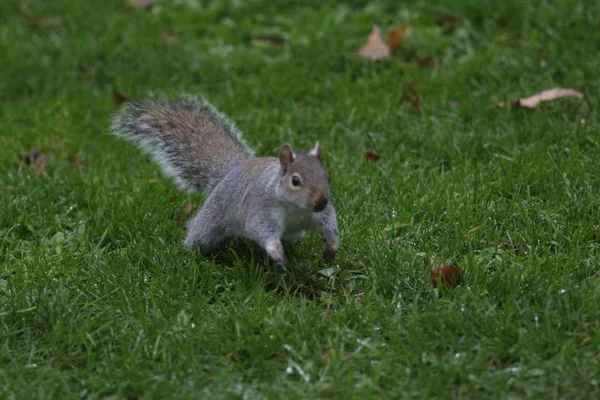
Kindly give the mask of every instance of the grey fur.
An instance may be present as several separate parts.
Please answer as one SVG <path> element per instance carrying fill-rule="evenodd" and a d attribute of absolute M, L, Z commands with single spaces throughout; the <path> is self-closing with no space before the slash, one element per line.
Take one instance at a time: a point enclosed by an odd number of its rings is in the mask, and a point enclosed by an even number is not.
<path fill-rule="evenodd" d="M 167 175 L 173 178 L 183 190 L 199 190 L 210 193 L 234 164 L 255 155 L 242 138 L 237 126 L 207 101 L 184 93 L 177 99 L 172 101 L 162 95 L 155 95 L 150 99 L 137 103 L 125 104 L 112 121 L 112 133 L 134 142 L 144 151 L 153 157 Z"/>
<path fill-rule="evenodd" d="M 174 102 L 160 96 L 140 103 L 125 105 L 113 121 L 111 133 L 134 142 L 157 161 L 167 175 L 172 176 L 181 188 L 203 190 L 207 195 L 204 205 L 188 224 L 185 246 L 209 254 L 222 240 L 234 237 L 244 237 L 260 244 L 278 265 L 284 267 L 285 258 L 281 241 L 285 237 L 300 238 L 305 230 L 320 231 L 324 238 L 325 246 L 324 257 L 331 261 L 339 247 L 339 235 L 335 211 L 330 199 L 328 175 L 320 161 L 321 150 L 318 143 L 310 153 L 295 155 L 289 145 L 283 145 L 278 157 L 254 158 L 252 150 L 247 146 L 236 126 L 205 100 L 199 100 L 189 95 L 182 95 Z"/>

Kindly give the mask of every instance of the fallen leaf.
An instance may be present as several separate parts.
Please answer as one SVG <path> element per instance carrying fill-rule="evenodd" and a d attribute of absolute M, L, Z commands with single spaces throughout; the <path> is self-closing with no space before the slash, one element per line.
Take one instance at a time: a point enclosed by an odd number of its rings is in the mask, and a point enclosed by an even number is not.
<path fill-rule="evenodd" d="M 174 202 L 177 198 L 177 196 L 171 196 L 170 198 L 169 196 L 169 201 L 172 202 Z"/>
<path fill-rule="evenodd" d="M 407 34 L 408 28 L 407 26 L 396 26 L 388 29 L 388 43 L 387 45 L 390 51 L 396 50 L 402 47 L 402 43 Z"/>
<path fill-rule="evenodd" d="M 458 25 L 459 21 L 459 17 L 447 13 L 441 12 L 437 15 L 436 20 L 436 25 L 441 26 L 446 26 L 450 28 L 454 28 Z"/>
<path fill-rule="evenodd" d="M 184 211 L 186 214 L 190 214 L 188 213 L 192 212 L 194 204 L 192 203 L 186 203 L 185 208 L 184 206 Z"/>
<path fill-rule="evenodd" d="M 433 286 L 437 287 L 440 282 L 449 288 L 456 286 L 462 281 L 462 276 L 460 267 L 454 266 L 441 266 L 432 268 L 430 276 Z"/>
<path fill-rule="evenodd" d="M 45 173 L 47 168 L 48 161 L 44 154 L 35 149 L 32 149 L 23 154 L 23 159 L 27 165 L 32 165 L 36 173 Z"/>
<path fill-rule="evenodd" d="M 258 36 L 253 36 L 249 39 L 254 43 L 268 43 L 274 45 L 281 45 L 285 43 L 285 39 L 281 37 L 274 35 L 256 35 Z"/>
<path fill-rule="evenodd" d="M 121 92 L 117 91 L 113 89 L 112 93 L 113 99 L 114 100 L 116 104 L 122 104 L 122 103 L 131 101 L 131 98 L 125 94 Z"/>
<path fill-rule="evenodd" d="M 543 91 L 527 98 L 516 100 L 512 100 L 505 102 L 494 103 L 492 106 L 496 108 L 511 106 L 515 108 L 519 107 L 536 108 L 540 102 L 553 100 L 564 97 L 575 97 L 580 99 L 584 97 L 583 94 L 578 91 L 572 89 L 556 88 Z"/>
<path fill-rule="evenodd" d="M 375 61 L 376 60 L 388 58 L 390 55 L 390 49 L 386 43 L 382 39 L 380 30 L 378 26 L 374 25 L 372 31 L 369 36 L 367 43 L 361 48 L 359 52 L 359 56 L 363 57 L 368 58 Z"/>
<path fill-rule="evenodd" d="M 438 61 L 437 61 L 430 56 L 425 56 L 427 57 L 417 57 L 416 60 L 418 66 L 423 67 L 428 67 L 432 68 L 437 69 L 439 65 Z"/>
<path fill-rule="evenodd" d="M 370 152 L 365 153 L 365 159 L 369 161 L 377 161 L 380 157 L 380 156 L 373 152 L 369 151 Z"/>
<path fill-rule="evenodd" d="M 546 90 L 524 99 L 519 99 L 519 105 L 523 107 L 531 108 L 535 108 L 540 102 L 545 101 L 553 100 L 558 98 L 567 97 L 576 97 L 580 99 L 583 98 L 583 94 L 575 90 L 571 89 L 557 88 Z"/>
<path fill-rule="evenodd" d="M 129 0 L 128 2 L 129 6 L 136 8 L 146 8 L 157 2 L 164 1 L 162 0 Z"/>
<path fill-rule="evenodd" d="M 404 100 L 408 102 L 416 109 L 420 109 L 421 107 L 421 97 L 419 93 L 416 89 L 416 85 L 413 79 L 409 82 L 409 86 L 404 96 Z"/>
<path fill-rule="evenodd" d="M 70 164 L 75 167 L 79 169 L 80 172 L 83 172 L 85 165 L 84 161 L 79 158 L 78 158 L 76 154 L 70 154 L 68 158 Z"/>

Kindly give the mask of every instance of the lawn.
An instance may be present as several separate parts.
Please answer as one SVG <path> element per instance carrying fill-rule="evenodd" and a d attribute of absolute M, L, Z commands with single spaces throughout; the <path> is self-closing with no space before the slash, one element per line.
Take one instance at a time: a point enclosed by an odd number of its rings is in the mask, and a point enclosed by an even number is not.
<path fill-rule="evenodd" d="M 0 345 L 0 399 L 277 398 L 549 398 L 588 399 L 600 397 L 600 135 L 597 110 L 600 99 L 600 4 L 595 1 L 351 1 L 225 1 L 173 0 L 138 9 L 124 1 L 14 0 L 0 3 Z M 341 231 L 341 251 L 332 265 L 321 261 L 321 239 L 312 235 L 289 252 L 288 273 L 279 272 L 259 247 L 242 241 L 226 242 L 214 257 L 204 257 L 184 250 L 185 223 L 202 202 L 202 195 L 180 192 L 145 154 L 109 134 L 110 119 L 123 99 L 143 99 L 149 91 L 186 92 L 206 97 L 235 121 L 259 155 L 274 156 L 283 142 L 308 151 L 319 139 L 328 168 Z M 374 62 L 357 56 L 373 27 L 409 26 L 403 45 L 387 59 Z M 544 102 L 535 109 L 492 106 L 555 87 L 574 88 L 585 96 Z M 464 281 L 453 289 L 434 289 L 429 276 L 433 266 L 459 265 Z M 23 155 L 34 148 L 43 156 L 27 165 Z"/>

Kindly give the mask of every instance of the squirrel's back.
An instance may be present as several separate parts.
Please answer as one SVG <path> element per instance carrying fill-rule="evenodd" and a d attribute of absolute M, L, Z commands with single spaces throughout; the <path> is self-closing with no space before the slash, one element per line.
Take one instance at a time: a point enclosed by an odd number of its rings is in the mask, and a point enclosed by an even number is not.
<path fill-rule="evenodd" d="M 179 186 L 185 189 L 201 190 L 210 193 L 230 170 L 238 163 L 253 156 L 253 152 L 243 140 L 237 127 L 225 115 L 220 112 L 207 101 L 190 95 L 182 95 L 173 101 L 161 96 L 155 96 L 150 100 L 126 104 L 114 119 L 112 125 L 112 133 L 134 142 L 147 153 L 153 157 L 167 175 L 171 176 Z"/>

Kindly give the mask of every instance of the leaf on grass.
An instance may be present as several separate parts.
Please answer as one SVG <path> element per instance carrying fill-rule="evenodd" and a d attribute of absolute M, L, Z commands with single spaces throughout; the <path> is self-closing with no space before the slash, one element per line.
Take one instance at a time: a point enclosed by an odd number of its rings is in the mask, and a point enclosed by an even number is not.
<path fill-rule="evenodd" d="M 431 56 L 427 56 L 425 57 L 417 57 L 416 60 L 418 66 L 423 67 L 429 67 L 435 69 L 437 69 L 439 65 L 438 61 L 437 61 L 433 58 Z"/>
<path fill-rule="evenodd" d="M 583 98 L 583 94 L 575 90 L 571 89 L 557 88 L 546 90 L 534 95 L 524 99 L 519 99 L 519 105 L 523 107 L 531 108 L 535 108 L 540 102 L 545 101 L 553 100 L 558 98 L 567 97 L 576 97 L 580 99 Z"/>
<path fill-rule="evenodd" d="M 27 165 L 32 165 L 35 172 L 38 173 L 45 173 L 47 168 L 48 161 L 44 154 L 35 149 L 32 149 L 23 154 L 23 159 Z"/>
<path fill-rule="evenodd" d="M 402 47 L 403 40 L 406 36 L 408 30 L 408 26 L 396 26 L 388 29 L 388 43 L 387 45 L 389 50 L 392 51 L 396 50 Z"/>
<path fill-rule="evenodd" d="M 191 213 L 193 209 L 194 205 L 193 203 L 186 203 L 185 207 L 184 208 L 184 212 L 187 214 Z"/>
<path fill-rule="evenodd" d="M 376 161 L 381 157 L 375 153 L 371 151 L 367 151 L 369 152 L 365 153 L 365 159 L 369 161 Z"/>
<path fill-rule="evenodd" d="M 135 8 L 146 8 L 157 2 L 164 1 L 162 0 L 128 0 L 128 5 Z"/>
<path fill-rule="evenodd" d="M 85 169 L 85 165 L 84 161 L 79 158 L 76 154 L 73 154 L 69 155 L 68 160 L 71 165 L 75 167 L 81 172 Z"/>
<path fill-rule="evenodd" d="M 459 17 L 447 13 L 441 12 L 437 15 L 436 20 L 436 25 L 441 26 L 445 26 L 450 28 L 454 28 L 458 25 L 459 21 Z"/>
<path fill-rule="evenodd" d="M 378 26 L 374 25 L 372 31 L 369 36 L 367 43 L 361 48 L 359 52 L 359 56 L 363 57 L 368 58 L 375 61 L 376 60 L 388 58 L 390 55 L 390 49 L 386 43 L 382 40 L 380 30 Z"/>
<path fill-rule="evenodd" d="M 409 81 L 409 86 L 406 92 L 405 91 L 404 100 L 406 101 L 413 106 L 417 110 L 421 108 L 421 98 L 420 94 L 416 89 L 416 85 L 414 80 Z"/>
<path fill-rule="evenodd" d="M 498 108 L 508 106 L 518 107 L 535 108 L 539 105 L 540 102 L 553 100 L 564 97 L 575 97 L 580 99 L 584 97 L 583 94 L 578 91 L 572 89 L 556 88 L 546 90 L 529 97 L 522 99 L 496 103 L 492 106 Z"/>

